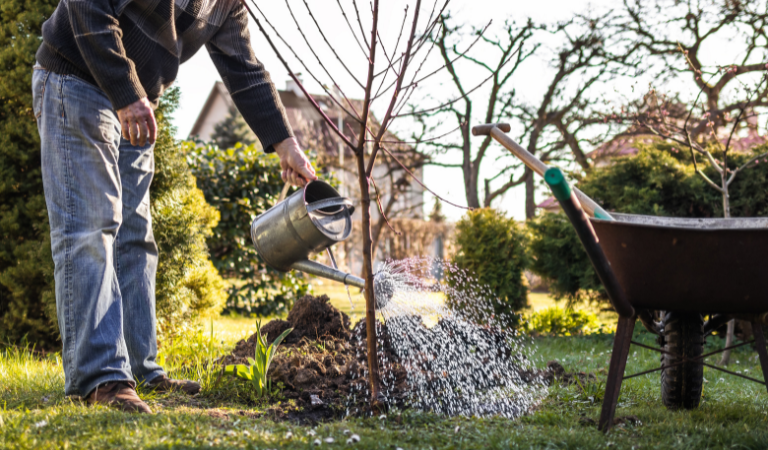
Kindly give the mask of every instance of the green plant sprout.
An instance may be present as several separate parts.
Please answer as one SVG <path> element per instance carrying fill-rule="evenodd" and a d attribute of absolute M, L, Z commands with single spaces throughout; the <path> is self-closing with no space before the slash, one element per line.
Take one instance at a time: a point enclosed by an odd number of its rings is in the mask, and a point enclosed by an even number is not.
<path fill-rule="evenodd" d="M 262 335 L 260 329 L 260 320 L 256 323 L 257 329 L 257 341 L 255 351 L 255 358 L 248 358 L 249 366 L 240 364 L 236 365 L 229 365 L 225 367 L 225 373 L 250 381 L 256 389 L 257 397 L 262 397 L 268 395 L 272 392 L 271 385 L 271 381 L 267 379 L 267 374 L 271 363 L 281 342 L 289 333 L 293 331 L 293 328 L 288 329 L 278 336 L 271 345 L 267 346 L 266 340 Z"/>

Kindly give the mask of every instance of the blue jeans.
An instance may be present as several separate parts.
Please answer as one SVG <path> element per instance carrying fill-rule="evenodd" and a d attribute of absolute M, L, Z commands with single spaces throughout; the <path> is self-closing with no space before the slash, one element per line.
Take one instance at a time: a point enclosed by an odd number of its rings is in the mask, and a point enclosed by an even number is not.
<path fill-rule="evenodd" d="M 121 128 L 117 115 L 105 93 L 97 87 L 74 76 L 59 75 L 36 66 L 33 75 L 33 105 L 41 141 L 42 174 L 50 227 L 52 252 L 55 265 L 55 291 L 58 321 L 61 335 L 66 394 L 85 396 L 99 385 L 111 381 L 150 381 L 164 373 L 156 361 L 155 280 L 158 254 L 151 223 L 149 190 L 154 171 L 153 145 L 138 147 L 121 138 Z"/>

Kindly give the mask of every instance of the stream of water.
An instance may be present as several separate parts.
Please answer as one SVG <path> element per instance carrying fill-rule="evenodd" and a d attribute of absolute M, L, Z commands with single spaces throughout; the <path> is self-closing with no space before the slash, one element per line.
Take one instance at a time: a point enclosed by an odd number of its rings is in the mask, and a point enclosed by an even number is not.
<path fill-rule="evenodd" d="M 394 289 L 394 296 L 379 312 L 386 323 L 379 333 L 379 353 L 384 393 L 392 404 L 404 400 L 409 406 L 448 415 L 516 417 L 528 410 L 545 392 L 530 363 L 533 348 L 527 344 L 527 338 L 516 333 L 514 317 L 498 316 L 494 313 L 492 292 L 465 272 L 443 261 L 426 258 L 412 258 L 407 260 L 391 261 L 379 267 L 377 272 L 385 272 Z M 405 380 L 401 379 L 403 371 L 389 370 L 398 366 L 405 369 Z M 387 354 L 396 361 L 389 361 Z"/>

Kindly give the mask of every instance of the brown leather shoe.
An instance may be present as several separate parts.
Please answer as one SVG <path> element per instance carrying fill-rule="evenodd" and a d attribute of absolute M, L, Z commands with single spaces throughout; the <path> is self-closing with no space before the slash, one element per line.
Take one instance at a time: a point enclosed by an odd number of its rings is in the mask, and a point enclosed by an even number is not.
<path fill-rule="evenodd" d="M 141 400 L 130 383 L 122 381 L 102 383 L 86 397 L 86 401 L 90 404 L 101 404 L 117 408 L 117 409 L 128 412 L 144 413 L 153 414 L 148 405 Z"/>
<path fill-rule="evenodd" d="M 201 388 L 201 384 L 187 380 L 177 380 L 168 378 L 165 374 L 157 377 L 150 382 L 146 384 L 147 388 L 158 392 L 181 391 L 190 395 L 194 395 L 200 392 Z"/>

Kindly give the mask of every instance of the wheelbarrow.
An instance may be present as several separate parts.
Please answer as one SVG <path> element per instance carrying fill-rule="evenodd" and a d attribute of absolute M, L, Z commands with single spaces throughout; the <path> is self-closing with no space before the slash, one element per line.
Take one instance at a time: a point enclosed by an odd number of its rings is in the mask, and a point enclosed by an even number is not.
<path fill-rule="evenodd" d="M 768 378 L 768 355 L 763 327 L 768 321 L 768 218 L 694 219 L 608 213 L 583 193 L 570 187 L 560 169 L 548 167 L 506 135 L 510 128 L 508 124 L 487 124 L 472 128 L 475 135 L 490 135 L 537 173 L 543 176 L 575 230 L 594 267 L 619 318 L 614 340 L 602 409 L 598 427 L 606 432 L 611 428 L 622 380 L 661 371 L 662 402 L 670 409 L 698 408 L 702 391 L 704 366 L 765 385 Z M 754 343 L 765 380 L 760 380 L 706 363 L 705 358 L 721 352 Z M 703 349 L 706 336 L 735 317 L 751 322 L 754 339 L 704 354 Z M 629 375 L 624 374 L 631 344 L 661 353 L 661 367 Z M 637 319 L 652 333 L 658 336 L 659 349 L 631 340 Z"/>

